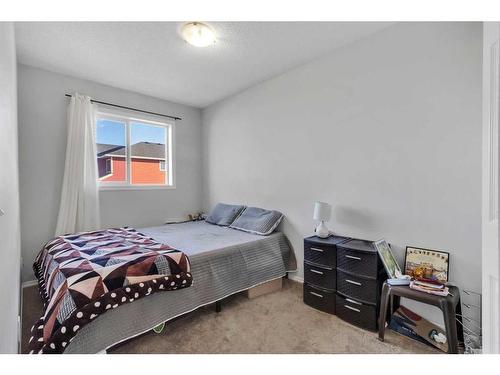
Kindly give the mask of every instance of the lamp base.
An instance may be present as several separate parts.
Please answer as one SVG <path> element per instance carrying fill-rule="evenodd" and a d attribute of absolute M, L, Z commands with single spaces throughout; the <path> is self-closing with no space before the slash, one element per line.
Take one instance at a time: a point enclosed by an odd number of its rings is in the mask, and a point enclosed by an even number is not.
<path fill-rule="evenodd" d="M 315 232 L 316 236 L 317 236 L 321 238 L 326 238 L 330 236 L 330 232 L 323 221 L 321 221 L 319 225 L 316 227 Z"/>

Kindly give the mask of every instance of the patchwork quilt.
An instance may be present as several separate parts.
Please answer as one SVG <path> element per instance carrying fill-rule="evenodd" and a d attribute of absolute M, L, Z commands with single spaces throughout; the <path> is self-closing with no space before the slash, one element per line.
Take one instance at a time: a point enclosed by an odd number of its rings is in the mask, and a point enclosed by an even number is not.
<path fill-rule="evenodd" d="M 45 305 L 44 315 L 32 326 L 29 347 L 30 353 L 62 353 L 81 328 L 102 314 L 109 310 L 159 291 L 168 291 L 189 287 L 192 283 L 189 259 L 184 253 L 165 244 L 159 243 L 131 228 L 111 229 L 60 236 L 48 242 L 37 256 L 33 267 L 38 280 L 40 293 Z"/>

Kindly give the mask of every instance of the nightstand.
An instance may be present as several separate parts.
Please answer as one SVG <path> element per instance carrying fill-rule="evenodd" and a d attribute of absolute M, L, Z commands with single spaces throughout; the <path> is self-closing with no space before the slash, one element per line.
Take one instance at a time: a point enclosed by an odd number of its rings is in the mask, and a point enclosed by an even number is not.
<path fill-rule="evenodd" d="M 358 239 L 352 239 L 339 245 L 337 252 L 337 300 L 336 307 L 337 315 L 344 320 L 360 327 L 373 331 L 377 330 L 379 307 L 382 284 L 387 278 L 386 273 L 377 251 L 374 247 L 372 242 Z"/>
<path fill-rule="evenodd" d="M 382 301 L 380 307 L 379 340 L 384 342 L 385 325 L 388 309 L 389 311 L 389 321 L 393 311 L 389 307 L 391 299 L 394 299 L 394 305 L 399 307 L 400 297 L 406 298 L 437 307 L 442 311 L 446 332 L 448 348 L 448 353 L 455 354 L 459 353 L 460 343 L 464 343 L 464 337 L 462 315 L 460 293 L 459 289 L 455 286 L 449 286 L 450 295 L 446 296 L 441 296 L 425 293 L 411 289 L 409 286 L 394 286 L 384 283 L 382 291 Z"/>
<path fill-rule="evenodd" d="M 377 326 L 381 287 L 383 282 L 387 277 L 377 252 L 370 241 L 334 236 L 324 239 L 313 236 L 304 239 L 304 302 L 308 305 L 322 311 L 337 315 L 342 319 L 350 323 L 373 331 L 377 330 Z"/>
<path fill-rule="evenodd" d="M 335 314 L 336 304 L 337 264 L 337 246 L 342 243 L 350 239 L 345 237 L 331 236 L 325 239 L 314 236 L 304 239 L 304 282 L 303 299 L 305 303 L 317 309 L 328 313 Z"/>

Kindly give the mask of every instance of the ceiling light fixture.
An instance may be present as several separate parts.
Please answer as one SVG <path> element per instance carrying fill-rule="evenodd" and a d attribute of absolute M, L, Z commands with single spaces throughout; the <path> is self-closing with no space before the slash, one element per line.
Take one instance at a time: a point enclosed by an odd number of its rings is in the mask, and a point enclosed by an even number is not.
<path fill-rule="evenodd" d="M 205 47 L 215 43 L 216 39 L 215 33 L 211 27 L 203 23 L 197 22 L 190 22 L 182 26 L 181 33 L 184 40 L 190 44 L 199 47 Z"/>

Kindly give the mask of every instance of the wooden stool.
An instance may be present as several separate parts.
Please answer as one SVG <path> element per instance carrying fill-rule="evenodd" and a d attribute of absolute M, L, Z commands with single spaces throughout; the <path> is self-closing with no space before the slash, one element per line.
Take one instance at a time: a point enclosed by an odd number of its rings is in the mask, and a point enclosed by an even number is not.
<path fill-rule="evenodd" d="M 434 295 L 412 289 L 408 286 L 391 286 L 385 282 L 383 286 L 380 305 L 379 324 L 379 340 L 384 341 L 385 326 L 389 304 L 391 301 L 390 317 L 399 304 L 400 297 L 404 297 L 410 299 L 438 307 L 443 313 L 449 353 L 454 354 L 459 353 L 459 339 L 462 343 L 464 340 L 462 324 L 457 325 L 456 319 L 457 315 L 460 322 L 462 322 L 461 304 L 460 297 L 460 293 L 458 288 L 454 286 L 449 287 L 450 294 L 446 297 L 442 296 Z M 395 308 L 391 305 L 394 297 L 394 302 Z"/>

